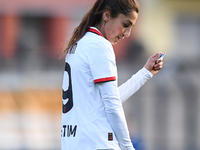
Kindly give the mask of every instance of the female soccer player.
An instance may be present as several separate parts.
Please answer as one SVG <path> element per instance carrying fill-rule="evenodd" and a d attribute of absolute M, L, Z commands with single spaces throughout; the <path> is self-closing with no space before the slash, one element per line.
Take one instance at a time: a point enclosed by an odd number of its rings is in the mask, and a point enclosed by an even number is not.
<path fill-rule="evenodd" d="M 150 78 L 154 75 L 157 74 L 162 67 L 162 61 L 156 62 L 156 60 L 160 57 L 161 53 L 158 53 L 148 59 L 144 67 L 131 77 L 128 81 L 118 88 L 117 81 L 117 71 L 116 67 L 115 56 L 112 45 L 117 44 L 122 39 L 129 36 L 131 32 L 131 28 L 135 25 L 139 11 L 138 6 L 135 0 L 97 0 L 89 12 L 85 15 L 80 24 L 75 30 L 71 38 L 65 51 L 66 55 L 65 66 L 65 70 L 63 80 L 63 91 L 62 126 L 61 143 L 62 150 L 134 150 L 133 146 L 130 139 L 126 121 L 121 101 L 125 101 L 134 93 Z"/>

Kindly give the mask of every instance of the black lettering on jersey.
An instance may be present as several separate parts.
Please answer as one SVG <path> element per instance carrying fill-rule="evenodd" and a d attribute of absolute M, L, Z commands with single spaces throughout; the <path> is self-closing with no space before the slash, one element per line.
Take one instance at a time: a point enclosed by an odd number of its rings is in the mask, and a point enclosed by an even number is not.
<path fill-rule="evenodd" d="M 63 89 L 62 100 L 63 98 L 63 105 L 62 112 L 65 113 L 69 112 L 72 108 L 73 106 L 73 96 L 72 87 L 71 74 L 71 70 L 70 66 L 66 61 L 65 66 L 65 70 L 68 74 L 69 78 L 68 84 L 69 83 L 68 88 L 65 92 Z M 65 104 L 64 101 L 67 101 Z M 63 84 L 65 84 L 64 82 Z"/>
<path fill-rule="evenodd" d="M 64 128 L 63 133 L 63 137 L 65 137 L 66 127 L 66 125 L 63 125 L 63 130 Z"/>
<path fill-rule="evenodd" d="M 64 137 L 68 136 L 67 137 L 73 136 L 74 138 L 76 136 L 77 126 L 76 124 L 74 127 L 74 129 L 72 125 L 63 125 L 63 131 L 62 129 L 63 134 L 60 136 Z"/>
<path fill-rule="evenodd" d="M 74 135 L 72 136 L 75 137 L 77 128 L 77 125 L 75 125 L 75 126 L 72 131 L 72 125 L 68 125 L 67 136 L 70 137 L 70 135 Z"/>

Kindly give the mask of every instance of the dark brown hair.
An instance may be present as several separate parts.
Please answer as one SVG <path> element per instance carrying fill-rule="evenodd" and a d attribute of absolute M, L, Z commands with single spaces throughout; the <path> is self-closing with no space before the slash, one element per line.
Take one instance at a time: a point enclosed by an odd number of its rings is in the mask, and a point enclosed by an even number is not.
<path fill-rule="evenodd" d="M 115 18 L 120 14 L 122 14 L 127 15 L 133 11 L 135 11 L 138 13 L 139 13 L 139 9 L 138 4 L 135 0 L 97 0 L 93 6 L 87 13 L 83 18 L 81 22 L 78 27 L 76 27 L 71 38 L 70 39 L 66 48 L 64 51 L 65 55 L 66 54 L 69 52 L 67 51 L 71 52 L 72 48 L 76 43 L 79 40 L 83 37 L 91 25 L 92 26 L 96 25 L 101 22 L 103 12 L 107 9 L 109 9 L 111 13 L 111 17 L 114 18 Z"/>

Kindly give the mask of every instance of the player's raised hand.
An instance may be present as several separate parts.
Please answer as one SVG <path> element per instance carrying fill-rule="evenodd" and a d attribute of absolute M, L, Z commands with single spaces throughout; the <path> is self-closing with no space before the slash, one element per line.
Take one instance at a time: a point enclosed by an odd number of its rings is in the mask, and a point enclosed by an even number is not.
<path fill-rule="evenodd" d="M 163 63 L 162 59 L 158 61 L 157 61 L 163 53 L 159 52 L 161 53 L 158 53 L 150 57 L 147 61 L 144 67 L 150 71 L 153 75 L 155 75 L 160 71 L 158 70 L 162 69 Z"/>

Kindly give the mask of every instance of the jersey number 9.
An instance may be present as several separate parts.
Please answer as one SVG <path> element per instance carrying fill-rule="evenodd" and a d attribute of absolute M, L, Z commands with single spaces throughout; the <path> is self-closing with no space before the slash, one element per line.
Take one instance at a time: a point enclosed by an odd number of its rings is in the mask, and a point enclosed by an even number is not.
<path fill-rule="evenodd" d="M 62 108 L 62 112 L 65 113 L 69 112 L 72 109 L 73 105 L 73 95 L 72 90 L 71 75 L 71 70 L 70 66 L 66 61 L 65 65 L 65 69 L 63 81 L 63 89 L 62 100 L 63 104 Z"/>

